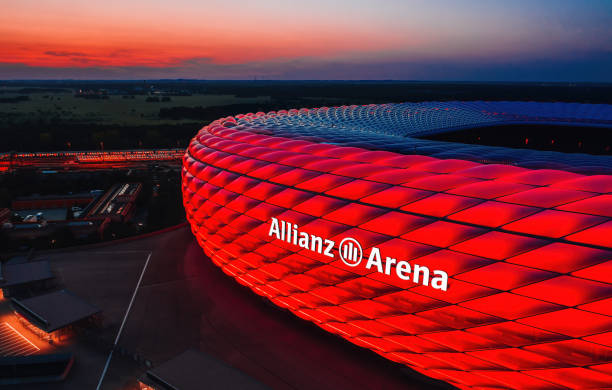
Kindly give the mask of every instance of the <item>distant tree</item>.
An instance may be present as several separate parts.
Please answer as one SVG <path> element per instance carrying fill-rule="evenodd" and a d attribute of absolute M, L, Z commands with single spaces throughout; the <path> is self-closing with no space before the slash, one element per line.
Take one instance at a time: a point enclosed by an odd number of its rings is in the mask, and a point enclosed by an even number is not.
<path fill-rule="evenodd" d="M 105 136 L 105 132 L 103 130 L 101 131 L 96 131 L 91 134 L 91 136 L 93 144 L 98 145 L 99 145 L 100 142 L 103 142 Z"/>
<path fill-rule="evenodd" d="M 42 146 L 48 147 L 51 146 L 53 139 L 53 137 L 50 132 L 44 132 L 39 134 L 39 140 Z"/>
<path fill-rule="evenodd" d="M 155 147 L 160 145 L 162 138 L 160 131 L 156 129 L 151 129 L 146 132 L 145 138 L 145 142 L 146 146 L 151 147 Z"/>

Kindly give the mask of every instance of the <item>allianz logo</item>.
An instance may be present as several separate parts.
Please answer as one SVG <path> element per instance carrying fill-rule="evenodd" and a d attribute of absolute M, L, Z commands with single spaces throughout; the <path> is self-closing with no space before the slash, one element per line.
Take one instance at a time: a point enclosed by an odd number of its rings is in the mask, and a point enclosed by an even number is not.
<path fill-rule="evenodd" d="M 350 267 L 356 267 L 360 265 L 364 257 L 364 252 L 359 241 L 351 237 L 344 237 L 338 245 L 332 240 L 301 231 L 298 225 L 273 217 L 270 223 L 269 236 L 318 254 L 332 258 L 337 255 L 343 263 Z M 448 274 L 440 270 L 431 270 L 427 267 L 401 260 L 391 256 L 383 256 L 380 249 L 374 245 L 370 250 L 365 267 L 390 276 L 393 275 L 402 280 L 409 281 L 431 287 L 438 290 L 447 291 L 448 287 Z"/>

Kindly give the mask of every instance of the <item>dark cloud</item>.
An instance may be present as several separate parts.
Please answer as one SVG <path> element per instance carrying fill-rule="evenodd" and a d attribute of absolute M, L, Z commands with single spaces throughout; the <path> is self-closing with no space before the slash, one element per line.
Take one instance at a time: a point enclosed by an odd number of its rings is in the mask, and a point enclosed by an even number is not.
<path fill-rule="evenodd" d="M 134 50 L 128 49 L 119 49 L 111 52 L 107 55 L 106 56 L 106 57 L 113 58 L 125 57 L 133 54 L 134 52 Z"/>
<path fill-rule="evenodd" d="M 44 52 L 44 54 L 49 56 L 64 57 L 83 57 L 87 56 L 87 54 L 79 52 L 56 51 L 55 51 L 48 51 Z"/>

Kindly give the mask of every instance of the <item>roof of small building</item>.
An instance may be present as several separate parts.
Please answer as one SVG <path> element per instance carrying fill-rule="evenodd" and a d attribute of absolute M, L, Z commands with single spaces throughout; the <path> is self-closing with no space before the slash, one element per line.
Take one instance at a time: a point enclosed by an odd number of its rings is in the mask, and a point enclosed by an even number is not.
<path fill-rule="evenodd" d="M 156 389 L 181 390 L 198 390 L 204 388 L 218 388 L 256 390 L 268 389 L 263 384 L 212 356 L 196 350 L 190 349 L 168 361 L 146 372 L 140 381 Z"/>
<path fill-rule="evenodd" d="M 33 282 L 51 279 L 54 277 L 48 261 L 38 261 L 36 262 L 30 262 L 14 264 L 2 264 L 0 275 L 0 288 L 3 288 L 21 285 Z"/>
<path fill-rule="evenodd" d="M 25 299 L 12 299 L 13 306 L 18 312 L 39 328 L 47 332 L 52 332 L 99 313 L 101 310 L 85 301 L 81 298 L 66 290 L 61 290 Z"/>

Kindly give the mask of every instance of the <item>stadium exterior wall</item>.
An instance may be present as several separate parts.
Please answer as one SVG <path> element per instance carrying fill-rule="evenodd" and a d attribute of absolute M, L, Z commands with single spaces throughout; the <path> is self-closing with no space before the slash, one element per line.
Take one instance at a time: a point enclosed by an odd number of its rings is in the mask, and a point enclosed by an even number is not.
<path fill-rule="evenodd" d="M 314 110 L 295 110 L 291 112 L 260 113 L 221 119 L 203 128 L 192 141 L 183 160 L 183 200 L 191 230 L 208 256 L 227 274 L 278 305 L 332 333 L 429 376 L 465 388 L 602 388 L 612 382 L 612 175 L 584 175 L 564 170 L 527 168 L 515 165 L 483 164 L 462 159 L 447 159 L 346 146 L 320 138 L 278 136 L 299 129 L 273 126 L 280 119 L 293 116 L 291 123 L 304 123 Z M 335 132 L 343 120 L 325 123 Z"/>

